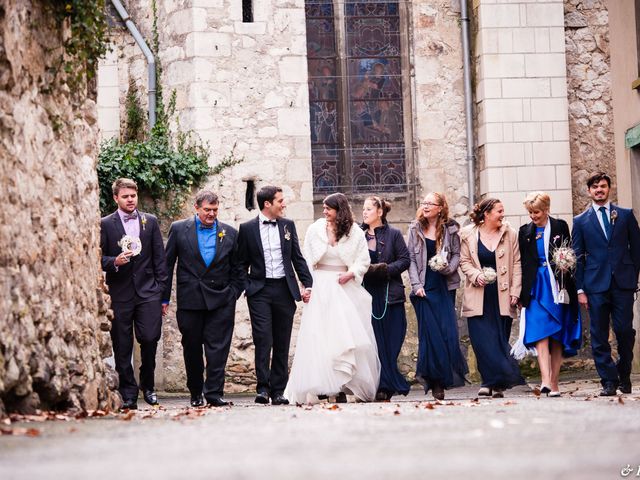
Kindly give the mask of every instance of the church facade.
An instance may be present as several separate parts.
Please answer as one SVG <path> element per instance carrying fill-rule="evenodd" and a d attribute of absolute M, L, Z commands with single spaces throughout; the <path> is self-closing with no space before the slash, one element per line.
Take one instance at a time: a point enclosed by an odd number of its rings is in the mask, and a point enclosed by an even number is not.
<path fill-rule="evenodd" d="M 366 195 L 378 194 L 394 201 L 390 221 L 404 229 L 413 218 L 420 199 L 431 190 L 446 194 L 452 214 L 463 221 L 472 202 L 488 195 L 502 199 L 508 218 L 515 227 L 528 220 L 521 202 L 529 191 L 546 190 L 552 197 L 551 214 L 568 220 L 588 204 L 584 180 L 596 168 L 610 172 L 615 180 L 614 194 L 623 206 L 639 206 L 637 158 L 626 132 L 640 121 L 632 106 L 639 102 L 631 84 L 638 76 L 636 43 L 625 49 L 628 37 L 615 36 L 613 27 L 636 35 L 636 3 L 632 0 L 468 0 L 469 47 L 465 52 L 462 31 L 466 18 L 461 0 L 156 0 L 163 91 L 176 90 L 179 124 L 198 133 L 211 147 L 211 166 L 231 154 L 243 161 L 206 182 L 220 195 L 222 220 L 236 225 L 256 215 L 255 206 L 246 200 L 247 190 L 267 184 L 282 185 L 288 205 L 287 216 L 296 221 L 301 232 L 318 216 L 324 195 L 340 190 L 349 196 L 357 215 Z M 99 122 L 103 138 L 118 136 L 124 119 L 124 97 L 132 78 L 143 92 L 146 87 L 146 61 L 125 28 L 115 26 L 112 51 L 100 64 L 98 79 Z M 236 390 L 251 388 L 252 345 L 246 307 L 240 305 L 228 375 Z M 166 323 L 162 363 L 165 389 L 183 388 L 181 351 L 174 319 Z M 148 0 L 124 3 L 145 38 L 152 38 L 152 3 Z M 471 97 L 465 96 L 464 71 L 465 56 L 470 63 Z M 413 340 L 409 338 L 403 362 L 410 371 Z M 473 108 L 471 122 L 466 121 L 465 102 L 468 98 Z M 471 156 L 467 150 L 469 135 L 473 138 Z M 635 69 L 634 78 L 628 80 L 630 63 Z"/>

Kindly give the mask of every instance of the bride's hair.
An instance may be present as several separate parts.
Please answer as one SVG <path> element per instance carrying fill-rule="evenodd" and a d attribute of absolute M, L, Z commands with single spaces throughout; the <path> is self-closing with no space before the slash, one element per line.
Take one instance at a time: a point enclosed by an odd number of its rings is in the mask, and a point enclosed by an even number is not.
<path fill-rule="evenodd" d="M 340 240 L 343 236 L 348 236 L 354 222 L 353 214 L 346 196 L 341 193 L 335 193 L 328 196 L 323 200 L 323 204 L 332 209 L 337 211 L 336 223 L 336 241 Z"/>

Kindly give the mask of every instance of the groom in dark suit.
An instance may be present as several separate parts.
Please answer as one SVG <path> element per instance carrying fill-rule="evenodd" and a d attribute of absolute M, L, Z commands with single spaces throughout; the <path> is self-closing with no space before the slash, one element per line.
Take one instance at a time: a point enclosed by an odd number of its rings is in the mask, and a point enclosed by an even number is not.
<path fill-rule="evenodd" d="M 138 385 L 135 379 L 131 361 L 133 348 L 133 331 L 141 347 L 140 385 L 144 400 L 152 406 L 158 403 L 154 388 L 154 374 L 157 343 L 161 335 L 161 295 L 167 280 L 167 272 L 162 238 L 156 217 L 137 210 L 138 199 L 136 182 L 121 177 L 112 184 L 113 197 L 118 206 L 117 211 L 101 219 L 101 264 L 106 276 L 114 317 L 110 333 L 112 340 L 116 368 L 119 378 L 119 391 L 123 399 L 123 409 L 137 409 Z M 142 249 L 137 253 L 135 244 L 127 246 L 122 244 L 122 239 L 126 235 L 138 242 Z"/>
<path fill-rule="evenodd" d="M 283 217 L 285 206 L 282 189 L 274 186 L 265 186 L 257 192 L 257 201 L 260 212 L 256 218 L 240 225 L 239 232 L 239 249 L 241 258 L 248 275 L 245 288 L 249 308 L 254 342 L 257 385 L 256 403 L 267 404 L 271 396 L 272 405 L 281 405 L 290 403 L 283 395 L 288 379 L 288 360 L 293 318 L 296 308 L 295 301 L 308 301 L 311 295 L 312 277 L 300 249 L 295 223 Z M 303 285 L 302 290 L 298 285 L 296 274 Z"/>
<path fill-rule="evenodd" d="M 614 396 L 618 387 L 622 393 L 631 393 L 630 373 L 636 332 L 633 327 L 633 311 L 634 293 L 638 287 L 638 277 L 640 270 L 640 231 L 637 220 L 632 211 L 610 203 L 608 199 L 611 185 L 610 177 L 605 173 L 599 172 L 592 175 L 587 182 L 588 191 L 593 203 L 586 211 L 574 218 L 573 231 L 573 247 L 578 258 L 576 273 L 576 282 L 579 303 L 589 311 L 592 349 L 595 363 L 603 388 L 599 395 Z M 608 339 L 611 322 L 617 340 L 619 361 L 614 364 Z"/>
<path fill-rule="evenodd" d="M 181 333 L 188 388 L 191 394 L 191 406 L 196 407 L 203 406 L 205 398 L 209 405 L 218 407 L 228 405 L 223 398 L 225 369 L 232 338 L 236 301 L 243 291 L 245 274 L 237 255 L 237 232 L 233 227 L 217 220 L 219 205 L 218 197 L 213 191 L 203 190 L 196 195 L 194 216 L 173 223 L 170 228 L 166 249 L 169 278 L 164 294 L 163 313 L 167 312 L 171 292 L 174 267 L 177 260 L 177 321 Z M 204 364 L 203 359 L 203 346 L 206 359 L 206 379 L 203 383 Z"/>

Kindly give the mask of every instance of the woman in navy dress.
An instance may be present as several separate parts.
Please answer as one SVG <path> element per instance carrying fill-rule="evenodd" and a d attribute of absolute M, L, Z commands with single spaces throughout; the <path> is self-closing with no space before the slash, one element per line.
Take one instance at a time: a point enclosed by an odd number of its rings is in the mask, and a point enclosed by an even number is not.
<path fill-rule="evenodd" d="M 457 272 L 460 254 L 459 224 L 448 217 L 448 206 L 444 195 L 437 193 L 428 193 L 417 213 L 416 220 L 410 225 L 408 245 L 411 262 L 409 269 L 409 274 L 412 287 L 411 301 L 416 313 L 419 343 L 416 378 L 424 387 L 426 393 L 431 389 L 433 397 L 439 401 L 445 398 L 445 389 L 463 386 L 468 369 L 460 349 L 455 310 L 455 292 L 461 282 Z M 429 261 L 438 254 L 448 263 L 441 271 L 433 271 L 429 266 Z"/>
<path fill-rule="evenodd" d="M 559 272 L 552 259 L 554 250 L 561 246 L 571 246 L 571 240 L 567 223 L 563 220 L 549 217 L 550 201 L 549 195 L 543 192 L 534 192 L 525 199 L 524 204 L 532 221 L 519 229 L 519 245 L 521 253 L 523 277 L 520 299 L 525 317 L 524 345 L 528 348 L 535 347 L 541 374 L 540 392 L 553 397 L 559 397 L 559 374 L 563 358 L 576 355 L 581 345 L 581 326 L 576 289 L 571 274 Z M 564 288 L 569 298 L 568 304 L 558 302 L 561 289 Z"/>
<path fill-rule="evenodd" d="M 518 364 L 510 354 L 509 340 L 513 319 L 517 317 L 517 308 L 521 287 L 521 276 L 520 253 L 518 245 L 518 234 L 504 219 L 504 208 L 499 199 L 488 198 L 475 205 L 471 217 L 473 224 L 464 228 L 461 233 L 461 251 L 460 266 L 465 278 L 462 315 L 468 319 L 469 336 L 477 361 L 478 369 L 482 378 L 482 383 L 478 395 L 502 398 L 504 390 L 525 383 L 520 373 Z"/>
<path fill-rule="evenodd" d="M 368 243 L 371 265 L 364 277 L 364 286 L 372 297 L 372 324 L 377 344 L 379 358 L 381 365 L 380 382 L 376 396 L 378 401 L 387 401 L 397 394 L 407 395 L 411 388 L 398 368 L 397 362 L 405 337 L 407 325 L 404 303 L 405 293 L 401 275 L 409 266 L 409 253 L 400 230 L 387 225 L 386 217 L 391 208 L 388 202 L 376 196 L 365 199 L 363 210 L 363 228 Z"/>

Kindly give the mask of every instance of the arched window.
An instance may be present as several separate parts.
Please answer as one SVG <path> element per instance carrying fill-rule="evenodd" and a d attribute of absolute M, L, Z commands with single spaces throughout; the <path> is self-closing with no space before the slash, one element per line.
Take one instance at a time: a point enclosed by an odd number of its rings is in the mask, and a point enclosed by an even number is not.
<path fill-rule="evenodd" d="M 345 0 L 306 0 L 307 49 L 309 81 L 310 118 L 314 188 L 316 194 L 339 191 L 348 193 L 385 192 L 407 192 L 407 140 L 405 136 L 404 113 L 407 103 L 403 95 L 403 63 L 400 7 L 398 2 L 391 1 Z"/>

